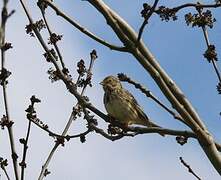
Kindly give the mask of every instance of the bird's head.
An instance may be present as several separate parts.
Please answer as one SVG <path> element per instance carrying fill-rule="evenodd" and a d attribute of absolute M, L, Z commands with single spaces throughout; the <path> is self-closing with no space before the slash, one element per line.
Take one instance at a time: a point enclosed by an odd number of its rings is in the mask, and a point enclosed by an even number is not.
<path fill-rule="evenodd" d="M 116 89 L 121 89 L 122 87 L 121 83 L 117 77 L 113 76 L 108 76 L 105 78 L 104 79 L 102 82 L 99 83 L 103 86 L 104 91 L 109 90 L 107 91 L 112 91 Z"/>

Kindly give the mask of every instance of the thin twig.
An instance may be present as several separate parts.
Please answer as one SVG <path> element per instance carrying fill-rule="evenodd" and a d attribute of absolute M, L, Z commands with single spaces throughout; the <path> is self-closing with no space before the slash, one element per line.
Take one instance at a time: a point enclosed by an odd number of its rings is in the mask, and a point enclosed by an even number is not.
<path fill-rule="evenodd" d="M 199 180 L 202 180 L 192 169 L 190 166 L 191 165 L 189 165 L 184 161 L 182 157 L 179 158 L 181 163 L 187 168 L 189 173 L 190 173 L 194 176 Z"/>
<path fill-rule="evenodd" d="M 65 69 L 65 65 L 63 61 L 63 58 L 59 49 L 58 45 L 56 43 L 52 42 L 58 55 L 60 61 L 63 69 Z M 49 33 L 50 37 L 52 37 L 52 33 L 53 34 L 48 23 L 45 15 L 45 11 L 41 8 L 40 7 L 42 15 L 47 29 Z"/>
<path fill-rule="evenodd" d="M 59 146 L 59 142 L 57 140 L 57 142 L 52 149 L 46 161 L 42 167 L 40 174 L 38 179 L 41 180 L 43 179 L 45 170 L 46 170 L 49 164 L 52 157 L 56 151 L 56 150 Z M 74 107 L 69 119 L 63 131 L 61 137 L 65 136 L 69 129 L 73 121 L 76 118 L 77 112 L 74 110 L 78 108 L 79 104 L 79 101 Z M 93 65 L 96 58 L 92 57 L 91 58 L 90 65 L 88 70 L 86 79 L 91 77 Z M 86 83 L 82 89 L 81 92 L 80 96 L 82 97 L 88 84 Z M 86 131 L 85 135 L 89 133 L 89 129 L 88 131 Z M 83 134 L 82 133 L 78 135 L 80 136 L 79 137 Z M 77 135 L 73 136 L 72 137 L 72 138 L 76 136 Z M 67 136 L 70 137 L 72 136 Z"/>
<path fill-rule="evenodd" d="M 182 9 L 185 8 L 189 7 L 200 8 L 214 8 L 221 7 L 221 3 L 212 4 L 208 4 L 194 3 L 187 3 L 173 8 L 171 9 L 174 10 L 176 12 L 177 12 Z"/>
<path fill-rule="evenodd" d="M 56 69 L 60 75 L 60 76 L 65 77 L 62 71 L 56 61 L 56 59 L 52 54 L 44 41 L 40 33 L 36 27 L 35 28 L 34 23 L 26 5 L 24 2 L 24 0 L 20 0 L 20 2 L 23 8 L 28 19 L 30 24 L 33 26 L 33 30 L 35 34 L 41 45 L 45 51 L 50 57 L 50 58 Z"/>
<path fill-rule="evenodd" d="M 41 0 L 44 2 L 48 5 L 55 11 L 57 15 L 62 17 L 63 18 L 72 25 L 79 30 L 84 34 L 101 44 L 111 49 L 112 50 L 120 51 L 125 52 L 129 51 L 128 50 L 126 47 L 122 47 L 113 45 L 100 38 L 89 31 L 85 28 L 80 25 L 80 24 L 73 20 L 60 10 L 52 3 L 48 0 Z"/>
<path fill-rule="evenodd" d="M 120 139 L 126 136 L 125 134 L 122 134 L 114 136 L 110 135 L 103 130 L 104 129 L 99 128 L 93 124 L 90 125 L 93 130 L 97 133 L 101 135 L 107 139 L 113 141 L 119 140 Z"/>
<path fill-rule="evenodd" d="M 5 167 L 6 166 L 3 166 L 1 167 L 5 174 L 7 178 L 7 180 L 10 180 L 10 178 Z"/>
<path fill-rule="evenodd" d="M 147 15 L 144 19 L 144 20 L 139 30 L 137 41 L 138 44 L 140 40 L 142 36 L 142 34 L 143 32 L 145 27 L 148 23 L 149 18 L 151 17 L 154 12 L 157 5 L 159 1 L 160 0 L 155 0 L 154 4 L 153 5 Z"/>
<path fill-rule="evenodd" d="M 185 131 L 180 130 L 176 130 L 163 128 L 153 127 L 136 127 L 130 126 L 125 130 L 129 131 L 134 132 L 137 134 L 141 134 L 156 133 L 161 133 L 166 135 L 177 136 L 183 136 L 187 138 L 197 138 L 196 134 L 190 131 L 184 130 Z"/>
<path fill-rule="evenodd" d="M 213 58 L 212 61 L 213 67 L 220 83 L 221 83 L 221 74 L 216 62 Z M 202 27 L 202 28 L 204 36 L 207 46 L 207 48 L 209 48 L 211 44 L 210 43 L 208 34 L 207 30 L 205 26 Z"/>
<path fill-rule="evenodd" d="M 191 7 L 194 8 L 201 8 L 199 9 L 206 8 L 216 8 L 221 7 L 221 3 L 212 4 L 208 4 L 194 3 L 185 3 L 187 4 L 182 4 L 182 5 L 171 8 L 170 7 L 171 12 L 175 12 L 175 13 L 182 9 Z M 158 14 L 161 10 L 159 9 L 155 10 L 154 12 Z"/>
<path fill-rule="evenodd" d="M 60 144 L 61 143 L 55 143 L 54 147 L 52 149 L 49 154 L 45 163 L 43 164 L 42 169 L 42 170 L 38 179 L 39 180 L 44 178 L 45 174 L 46 170 L 47 171 L 49 170 L 47 168 L 52 158 L 54 153 L 56 152 L 57 148 Z"/>
<path fill-rule="evenodd" d="M 92 124 L 91 123 L 91 128 L 95 130 L 95 132 L 99 134 L 112 141 L 114 141 L 122 138 L 126 136 L 133 137 L 142 134 L 148 134 L 157 133 L 157 134 L 161 133 L 166 135 L 177 136 L 183 136 L 187 138 L 192 138 L 196 139 L 196 135 L 193 132 L 189 131 L 183 131 L 168 129 L 164 128 L 150 127 L 135 127 L 131 126 L 126 129 L 124 129 L 128 132 L 134 132 L 132 133 L 127 133 L 119 134 L 115 136 L 112 136 L 107 133 L 102 129 L 101 129 L 96 126 Z"/>
<path fill-rule="evenodd" d="M 74 110 L 78 108 L 79 104 L 79 101 L 74 107 L 70 117 L 62 133 L 62 136 L 65 136 L 73 121 L 76 118 L 77 112 Z M 86 80 L 90 78 L 91 78 L 92 72 L 93 67 L 95 59 L 98 57 L 93 55 L 92 54 L 91 52 L 91 58 L 89 68 L 87 72 Z M 40 172 L 39 180 L 44 178 L 43 177 L 44 173 L 47 168 L 48 165 L 51 158 L 52 157 L 48 157 L 45 164 L 42 167 L 41 174 Z M 82 97 L 85 91 L 87 86 L 88 86 L 88 83 L 85 83 L 81 91 L 81 92 L 80 96 Z M 56 145 L 57 143 L 55 145 L 53 149 L 52 149 L 54 153 L 56 151 L 54 150 L 59 146 L 57 145 Z M 53 156 L 53 154 L 51 150 L 51 154 L 50 152 L 49 156 Z M 89 131 L 88 132 L 89 134 Z M 56 146 L 56 148 L 55 147 Z"/>
<path fill-rule="evenodd" d="M 6 81 L 4 81 L 2 86 L 3 88 L 3 92 L 4 106 L 7 119 L 9 125 L 7 127 L 8 132 L 9 136 L 11 149 L 13 164 L 14 171 L 16 180 L 19 180 L 18 166 L 17 159 L 18 157 L 15 148 L 14 138 L 13 131 L 12 127 L 13 123 L 10 118 L 8 102 L 7 97 L 6 85 Z M 3 3 L 2 13 L 1 20 L 1 43 L 0 41 L 1 47 L 1 70 L 3 70 L 5 66 L 5 50 L 6 49 L 2 48 L 5 44 L 5 29 L 6 23 L 8 19 L 13 13 L 8 14 L 7 6 L 8 2 L 8 0 L 4 0 Z"/>
<path fill-rule="evenodd" d="M 29 134 L 30 136 L 31 125 L 31 121 L 29 121 L 28 126 L 26 137 L 23 143 L 23 153 L 22 160 L 20 164 L 21 168 L 21 180 L 24 180 L 24 173 L 26 166 L 26 158 L 28 146 L 27 143 L 28 145 Z"/>
<path fill-rule="evenodd" d="M 77 138 L 83 135 L 86 135 L 92 131 L 88 129 L 84 132 L 78 134 L 72 135 L 62 135 L 61 133 L 61 135 L 57 133 L 53 132 L 47 128 L 43 127 L 34 119 L 29 119 L 30 122 L 34 122 L 33 123 L 44 131 L 48 133 L 49 135 L 50 136 L 56 138 L 64 139 L 69 140 L 75 138 Z"/>
<path fill-rule="evenodd" d="M 51 54 L 47 46 L 38 30 L 35 28 L 33 28 L 33 30 L 37 38 L 46 52 L 48 53 L 51 59 L 51 60 L 55 67 L 57 71 L 59 76 L 63 81 L 66 85 L 70 92 L 75 94 L 78 100 L 84 101 L 82 95 L 78 94 L 75 87 L 74 83 L 69 79 L 67 79 L 67 78 L 60 69 L 60 68 L 56 62 L 56 61 L 55 57 Z M 52 157 L 60 143 L 61 142 L 57 141 L 56 142 L 49 155 L 46 160 L 46 161 L 42 167 L 40 174 L 38 179 L 41 180 L 44 178 L 45 174 L 46 171 Z M 67 132 L 73 120 L 76 115 L 76 113 L 74 110 L 71 114 L 69 119 L 66 125 L 62 134 L 64 136 Z M 30 24 L 34 25 L 33 24 L 33 21 L 29 12 L 23 0 L 20 0 L 20 2 L 29 20 Z M 82 89 L 84 91 L 86 87 Z"/>

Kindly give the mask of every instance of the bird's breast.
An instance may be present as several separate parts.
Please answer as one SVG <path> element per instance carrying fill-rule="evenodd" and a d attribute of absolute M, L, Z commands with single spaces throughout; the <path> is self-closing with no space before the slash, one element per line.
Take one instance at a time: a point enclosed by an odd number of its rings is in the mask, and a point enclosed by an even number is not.
<path fill-rule="evenodd" d="M 113 117 L 117 120 L 121 122 L 122 123 L 129 123 L 133 121 L 138 117 L 137 113 L 132 106 L 132 104 L 127 101 L 122 99 L 123 98 L 114 98 L 114 97 L 106 103 L 105 107 L 109 115 Z"/>

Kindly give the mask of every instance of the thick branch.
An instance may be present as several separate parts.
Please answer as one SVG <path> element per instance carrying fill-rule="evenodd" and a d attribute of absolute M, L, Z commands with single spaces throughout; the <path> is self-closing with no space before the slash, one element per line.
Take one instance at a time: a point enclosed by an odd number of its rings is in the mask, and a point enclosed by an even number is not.
<path fill-rule="evenodd" d="M 135 32 L 117 13 L 112 10 L 101 0 L 90 0 L 89 3 L 91 4 L 104 16 L 108 23 L 118 36 L 120 39 L 126 46 L 131 48 L 130 51 L 148 72 L 152 77 L 158 85 L 161 90 L 167 98 L 171 103 L 172 105 L 182 117 L 189 125 L 189 126 L 197 135 L 198 140 L 201 146 L 213 165 L 221 175 L 221 156 L 215 147 L 214 140 L 208 132 L 206 127 L 197 113 L 191 104 L 178 87 L 161 67 L 157 61 L 154 57 L 146 47 L 141 40 L 139 44 L 136 49 L 137 35 Z"/>

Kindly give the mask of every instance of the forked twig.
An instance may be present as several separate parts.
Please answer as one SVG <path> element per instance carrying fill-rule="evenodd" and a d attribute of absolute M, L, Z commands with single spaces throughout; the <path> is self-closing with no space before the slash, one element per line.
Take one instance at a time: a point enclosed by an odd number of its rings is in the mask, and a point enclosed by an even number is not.
<path fill-rule="evenodd" d="M 59 146 L 59 141 L 57 141 L 51 151 L 46 161 L 42 167 L 39 177 L 39 180 L 43 179 L 45 172 L 54 153 Z M 79 106 L 79 101 L 73 108 L 73 110 L 67 123 L 63 131 L 61 136 L 65 136 L 73 121 L 76 117 L 78 112 L 76 110 Z M 88 71 L 87 70 L 87 75 L 86 79 L 87 79 L 91 78 L 92 72 L 93 67 L 95 59 L 97 58 L 96 51 L 94 55 L 91 52 L 91 59 Z M 83 87 L 80 95 L 83 96 L 87 86 L 88 86 L 87 82 Z M 84 135 L 88 134 L 90 132 L 88 129 Z M 82 133 L 78 136 L 76 137 L 80 137 L 82 134 Z M 72 138 L 75 137 L 74 135 Z M 69 135 L 68 137 L 70 137 Z"/>

